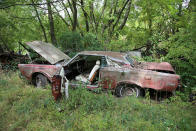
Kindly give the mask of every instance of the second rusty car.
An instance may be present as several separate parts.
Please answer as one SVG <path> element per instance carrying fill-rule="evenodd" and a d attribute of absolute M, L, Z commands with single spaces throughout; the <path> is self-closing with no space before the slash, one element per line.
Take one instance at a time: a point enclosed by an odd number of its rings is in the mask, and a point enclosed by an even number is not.
<path fill-rule="evenodd" d="M 118 97 L 135 95 L 137 97 L 143 94 L 145 89 L 151 89 L 157 91 L 171 92 L 175 91 L 179 84 L 180 77 L 175 72 L 172 66 L 167 62 L 155 63 L 157 62 L 139 62 L 134 59 L 127 54 L 119 52 L 103 51 L 84 51 L 77 54 L 72 58 L 71 58 L 50 44 L 38 41 L 26 43 L 39 54 L 47 60 L 49 64 L 19 64 L 18 66 L 22 74 L 23 75 L 34 83 L 37 87 L 44 86 L 48 83 L 52 83 L 52 89 L 53 95 L 57 100 L 61 95 L 61 88 L 63 84 L 68 83 L 70 87 L 76 87 L 82 84 L 89 89 L 97 89 L 95 88 L 109 89 L 115 92 L 115 95 L 120 96 Z M 63 81 L 62 76 L 64 79 Z"/>

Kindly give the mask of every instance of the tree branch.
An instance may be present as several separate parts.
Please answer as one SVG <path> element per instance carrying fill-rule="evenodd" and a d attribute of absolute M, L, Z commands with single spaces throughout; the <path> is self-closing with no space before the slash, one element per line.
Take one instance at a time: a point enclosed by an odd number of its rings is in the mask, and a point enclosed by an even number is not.
<path fill-rule="evenodd" d="M 126 0 L 125 4 L 124 5 L 120 11 L 117 19 L 115 23 L 112 28 L 112 33 L 114 30 L 114 29 L 119 22 L 119 21 L 124 10 L 126 6 L 130 0 Z"/>
<path fill-rule="evenodd" d="M 128 4 L 128 7 L 125 14 L 124 19 L 119 28 L 119 30 L 122 30 L 125 25 L 129 15 L 131 6 L 132 0 L 130 0 Z"/>
<path fill-rule="evenodd" d="M 94 14 L 94 9 L 93 2 L 90 2 L 90 6 L 89 4 L 90 8 L 90 17 L 92 21 L 94 24 L 95 26 L 96 24 L 96 20 Z M 97 32 L 96 28 L 95 31 Z"/>
<path fill-rule="evenodd" d="M 45 42 L 48 42 L 47 37 L 44 26 L 43 25 L 40 17 L 34 2 L 34 0 L 31 0 L 35 11 L 36 13 L 36 15 L 40 24 L 40 26 L 43 32 L 45 40 Z"/>
<path fill-rule="evenodd" d="M 70 26 L 66 21 L 59 13 L 59 12 L 55 5 L 53 3 L 52 5 L 56 11 L 57 12 L 58 12 L 57 14 L 65 24 L 69 27 Z"/>
<path fill-rule="evenodd" d="M 97 31 L 101 18 L 102 20 L 102 15 L 104 19 L 104 12 L 107 4 L 107 0 L 104 0 L 104 3 L 102 11 L 100 17 L 98 18 L 98 22 L 96 24 L 96 29 Z"/>
<path fill-rule="evenodd" d="M 63 1 L 64 0 L 61 0 L 61 3 L 66 11 L 71 22 L 72 27 L 73 25 L 73 21 L 70 14 L 69 13 L 69 12 Z"/>
<path fill-rule="evenodd" d="M 25 4 L 19 3 L 7 5 L 6 3 L 6 6 L 0 6 L 0 9 L 4 9 L 9 8 L 15 6 L 28 6 L 41 5 L 47 5 L 47 1 L 46 3 L 34 3 L 36 4 L 28 3 Z M 49 2 L 50 3 L 55 3 L 60 1 L 61 0 L 58 0 Z M 3 4 L 2 3 L 2 5 L 3 5 Z"/>

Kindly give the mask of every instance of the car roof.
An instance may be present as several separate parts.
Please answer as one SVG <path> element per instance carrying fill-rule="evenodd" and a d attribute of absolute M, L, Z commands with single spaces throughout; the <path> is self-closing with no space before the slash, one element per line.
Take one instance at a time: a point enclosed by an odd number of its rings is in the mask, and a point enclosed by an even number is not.
<path fill-rule="evenodd" d="M 121 60 L 123 61 L 127 61 L 125 57 L 126 57 L 127 54 L 125 53 L 119 52 L 105 51 L 83 51 L 78 54 L 86 55 L 90 55 L 101 56 L 106 56 Z"/>

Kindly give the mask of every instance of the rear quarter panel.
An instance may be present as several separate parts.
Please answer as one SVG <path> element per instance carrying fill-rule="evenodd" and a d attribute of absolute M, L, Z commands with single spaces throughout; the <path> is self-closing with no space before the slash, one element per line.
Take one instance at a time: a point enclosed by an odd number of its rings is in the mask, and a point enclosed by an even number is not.
<path fill-rule="evenodd" d="M 131 68 L 118 68 L 110 67 L 106 67 L 100 70 L 100 80 L 101 78 L 100 86 L 102 86 L 104 88 L 114 88 L 120 83 L 125 83 L 134 84 L 139 86 L 142 88 L 150 88 L 155 90 L 166 91 L 170 91 L 170 92 L 176 89 L 179 83 L 178 84 L 179 80 L 180 77 L 178 75 L 166 73 L 162 73 L 154 71 L 148 70 L 139 69 Z"/>

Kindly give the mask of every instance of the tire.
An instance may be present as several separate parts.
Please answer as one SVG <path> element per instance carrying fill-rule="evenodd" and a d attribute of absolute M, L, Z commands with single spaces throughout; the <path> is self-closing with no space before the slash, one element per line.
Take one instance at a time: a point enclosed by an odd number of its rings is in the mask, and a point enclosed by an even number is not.
<path fill-rule="evenodd" d="M 40 74 L 38 74 L 35 78 L 35 84 L 36 88 L 38 88 L 46 86 L 48 84 L 48 80 L 47 79 L 44 75 Z"/>
<path fill-rule="evenodd" d="M 132 85 L 121 85 L 117 86 L 117 87 L 115 91 L 116 96 L 118 97 L 133 96 L 138 97 L 142 96 L 140 88 L 136 87 L 138 86 Z"/>

